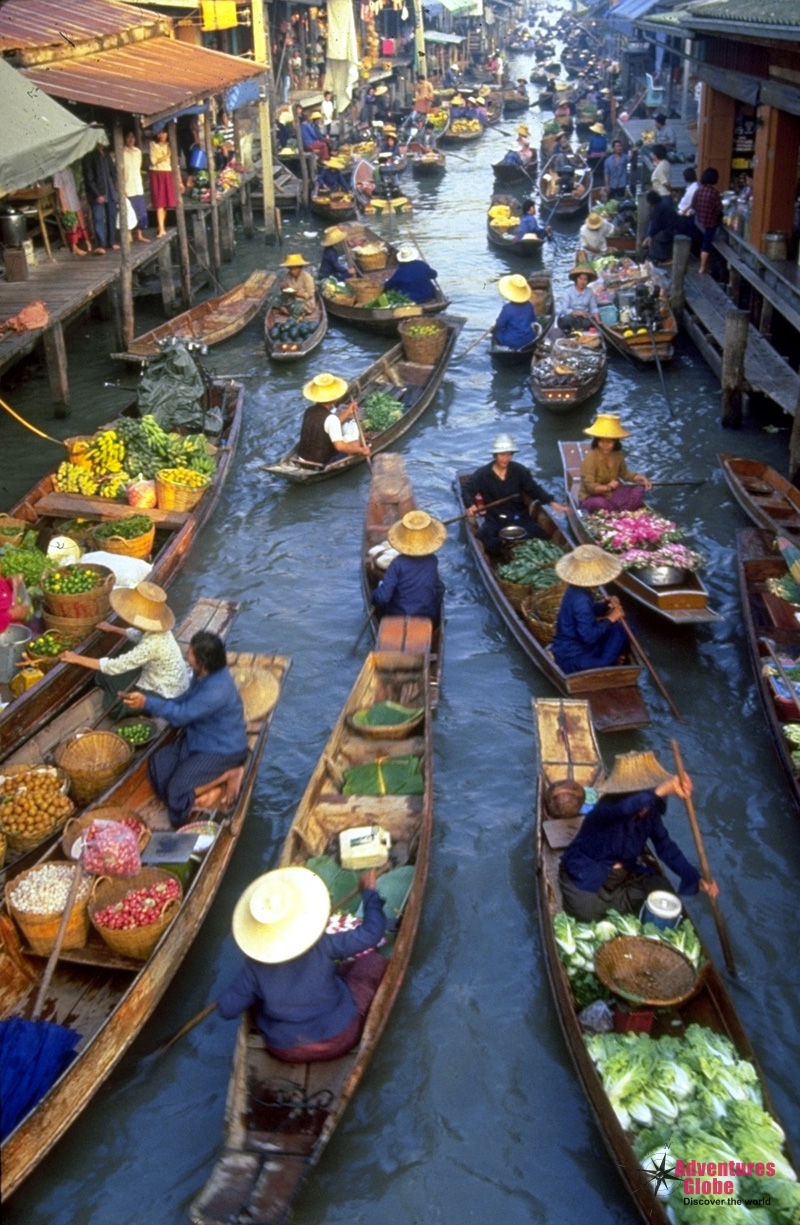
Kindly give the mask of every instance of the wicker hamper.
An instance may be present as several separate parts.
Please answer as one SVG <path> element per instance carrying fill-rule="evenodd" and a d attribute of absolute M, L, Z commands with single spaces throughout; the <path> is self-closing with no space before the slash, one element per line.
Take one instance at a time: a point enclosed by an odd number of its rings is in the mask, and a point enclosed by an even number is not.
<path fill-rule="evenodd" d="M 107 567 L 93 563 L 81 564 L 79 568 L 95 572 L 100 580 L 99 585 L 88 591 L 79 593 L 51 592 L 45 588 L 44 596 L 46 611 L 58 617 L 82 620 L 93 619 L 95 623 L 108 615 L 110 611 L 110 594 L 115 582 L 114 573 Z M 61 574 L 71 570 L 74 566 L 67 566 L 61 568 Z"/>
<path fill-rule="evenodd" d="M 116 781 L 128 765 L 133 755 L 133 747 L 113 732 L 92 730 L 78 733 L 69 740 L 57 747 L 54 754 L 56 763 L 64 769 L 69 776 L 72 796 L 78 804 L 85 804 L 96 798 Z"/>
<path fill-rule="evenodd" d="M 48 956 L 54 946 L 61 922 L 62 912 L 56 912 L 40 914 L 18 910 L 13 903 L 14 890 L 24 879 L 37 872 L 42 865 L 37 865 L 21 873 L 5 886 L 5 895 L 7 907 L 26 938 L 33 952 L 42 956 Z M 75 901 L 65 931 L 61 947 L 65 950 L 84 947 L 88 935 L 89 925 L 87 909 L 89 898 L 88 888 L 83 897 Z"/>
<path fill-rule="evenodd" d="M 23 520 L 12 517 L 4 513 L 0 513 L 0 547 L 10 545 L 15 547 L 20 545 L 23 539 L 25 531 L 32 525 Z"/>
<path fill-rule="evenodd" d="M 162 935 L 170 925 L 178 913 L 183 897 L 182 886 L 180 898 L 168 902 L 160 919 L 152 924 L 127 930 L 113 929 L 95 923 L 95 915 L 106 906 L 120 902 L 127 893 L 171 879 L 180 882 L 174 874 L 161 868 L 147 867 L 134 876 L 127 878 L 98 877 L 94 884 L 88 907 L 89 917 L 93 926 L 110 949 L 120 955 L 144 961 L 149 957 Z"/>
<path fill-rule="evenodd" d="M 399 323 L 398 328 L 406 358 L 410 362 L 425 365 L 435 365 L 444 350 L 447 340 L 447 326 L 439 320 L 428 318 L 422 320 L 415 318 Z M 412 329 L 420 326 L 436 328 L 435 333 L 418 336 L 413 335 Z"/>

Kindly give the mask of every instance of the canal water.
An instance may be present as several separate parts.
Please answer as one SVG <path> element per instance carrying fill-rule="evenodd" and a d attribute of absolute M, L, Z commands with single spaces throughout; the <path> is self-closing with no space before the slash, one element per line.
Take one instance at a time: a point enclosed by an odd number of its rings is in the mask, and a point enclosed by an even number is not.
<path fill-rule="evenodd" d="M 550 995 L 536 919 L 532 830 L 536 764 L 530 699 L 553 692 L 516 646 L 490 605 L 457 524 L 439 556 L 447 593 L 447 641 L 441 705 L 435 723 L 435 830 L 422 925 L 405 985 L 369 1072 L 296 1207 L 295 1225 L 497 1225 L 629 1225 L 639 1218 L 610 1163 L 568 1058 Z M 151 1050 L 219 993 L 239 964 L 229 925 L 234 903 L 247 882 L 273 865 L 306 782 L 361 664 L 366 644 L 351 651 L 363 618 L 358 552 L 370 474 L 365 467 L 311 489 L 288 487 L 263 471 L 298 435 L 302 381 L 326 369 L 352 376 L 386 346 L 377 338 L 333 324 L 322 348 L 303 365 L 274 369 L 265 358 L 261 319 L 208 356 L 213 369 L 242 377 L 247 389 L 244 437 L 220 505 L 169 594 L 179 616 L 201 595 L 235 597 L 243 606 L 231 639 L 234 649 L 287 653 L 294 661 L 277 711 L 245 832 L 209 917 L 150 1023 L 84 1113 L 3 1211 L 5 1225 L 179 1225 L 218 1153 L 235 1024 L 212 1017 L 158 1060 Z M 671 410 L 653 370 L 637 371 L 612 354 L 607 383 L 597 403 L 559 417 L 533 406 L 524 370 L 493 370 L 485 342 L 451 367 L 432 407 L 400 445 L 419 503 L 442 518 L 457 513 L 451 486 L 456 469 L 483 464 L 500 429 L 515 437 L 521 458 L 554 494 L 563 492 L 556 442 L 579 436 L 597 408 L 621 412 L 633 435 L 627 448 L 633 467 L 653 477 L 702 480 L 702 485 L 659 488 L 653 504 L 682 523 L 706 556 L 710 601 L 725 617 L 716 627 L 680 631 L 632 607 L 630 619 L 686 720 L 678 724 L 647 677 L 643 679 L 653 727 L 601 742 L 608 767 L 616 752 L 649 747 L 671 766 L 670 737 L 680 741 L 740 972 L 731 995 L 762 1062 L 789 1135 L 800 1130 L 796 966 L 800 825 L 761 714 L 746 652 L 735 566 L 735 534 L 746 524 L 721 478 L 716 453 L 727 448 L 785 467 L 788 431 L 768 432 L 754 419 L 735 435 L 719 427 L 719 387 L 689 341 L 682 337 L 665 375 Z M 441 184 L 408 183 L 416 211 L 394 223 L 393 236 L 416 239 L 466 323 L 459 352 L 492 323 L 501 306 L 495 280 L 512 270 L 485 242 L 485 212 L 492 189 L 491 166 L 513 142 L 514 122 L 449 155 Z M 3 395 L 24 415 L 59 438 L 106 421 L 125 401 L 134 375 L 106 357 L 113 345 L 109 323 L 94 319 L 69 331 L 68 345 L 75 404 L 70 420 L 53 421 L 44 370 L 28 364 L 8 381 Z M 4 418 L 1 503 L 9 506 L 60 454 Z M 288 217 L 281 250 L 239 237 L 235 264 L 224 267 L 225 286 L 297 249 L 318 260 L 320 226 Z M 545 256 L 559 293 L 566 285 L 579 223 L 560 223 Z M 673 835 L 694 860 L 687 816 L 672 799 L 667 819 Z M 697 900 L 691 912 L 715 958 L 720 952 L 707 903 Z M 518 57 L 511 72 L 528 77 L 532 58 Z M 527 117 L 536 144 L 542 121 L 534 108 Z M 140 329 L 159 321 L 139 310 Z"/>

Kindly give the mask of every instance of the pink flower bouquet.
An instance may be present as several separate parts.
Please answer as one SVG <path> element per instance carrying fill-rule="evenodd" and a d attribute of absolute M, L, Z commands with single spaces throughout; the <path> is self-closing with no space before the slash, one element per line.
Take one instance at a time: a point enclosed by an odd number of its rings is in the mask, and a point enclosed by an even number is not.
<path fill-rule="evenodd" d="M 679 540 L 686 534 L 677 524 L 646 509 L 641 510 L 613 512 L 599 511 L 585 517 L 585 524 L 599 545 L 608 551 L 620 554 L 635 548 L 653 548 L 665 543 Z"/>

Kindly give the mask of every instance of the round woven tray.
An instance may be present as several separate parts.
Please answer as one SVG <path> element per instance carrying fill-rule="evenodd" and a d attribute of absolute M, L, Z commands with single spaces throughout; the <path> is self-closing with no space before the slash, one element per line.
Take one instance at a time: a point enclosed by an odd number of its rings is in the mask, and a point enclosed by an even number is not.
<path fill-rule="evenodd" d="M 353 712 L 346 717 L 347 725 L 359 735 L 369 739 L 403 739 L 410 735 L 415 729 L 421 725 L 424 719 L 424 712 L 415 718 L 399 724 L 383 725 L 363 725 L 356 722 L 353 717 L 357 712 Z"/>
<path fill-rule="evenodd" d="M 687 958 L 675 948 L 659 940 L 622 936 L 614 939 L 602 945 L 595 955 L 595 971 L 602 984 L 616 995 L 634 1004 L 664 1007 L 679 1005 L 689 999 L 699 987 L 699 980 L 697 972 Z"/>

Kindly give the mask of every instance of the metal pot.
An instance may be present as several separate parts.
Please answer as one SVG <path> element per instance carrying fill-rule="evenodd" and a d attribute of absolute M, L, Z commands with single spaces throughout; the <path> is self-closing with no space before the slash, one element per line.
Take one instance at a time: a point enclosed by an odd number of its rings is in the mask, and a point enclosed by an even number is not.
<path fill-rule="evenodd" d="M 645 583 L 654 587 L 660 587 L 679 584 L 685 581 L 687 571 L 685 569 L 668 565 L 658 565 L 660 566 L 639 567 L 634 569 L 633 573 Z"/>
<path fill-rule="evenodd" d="M 19 248 L 27 240 L 27 222 L 23 213 L 8 209 L 0 215 L 0 240 L 5 246 Z"/>
<path fill-rule="evenodd" d="M 527 534 L 524 528 L 520 526 L 511 524 L 500 529 L 498 533 L 502 548 L 501 558 L 504 563 L 510 561 L 513 554 L 514 547 L 527 538 Z"/>

